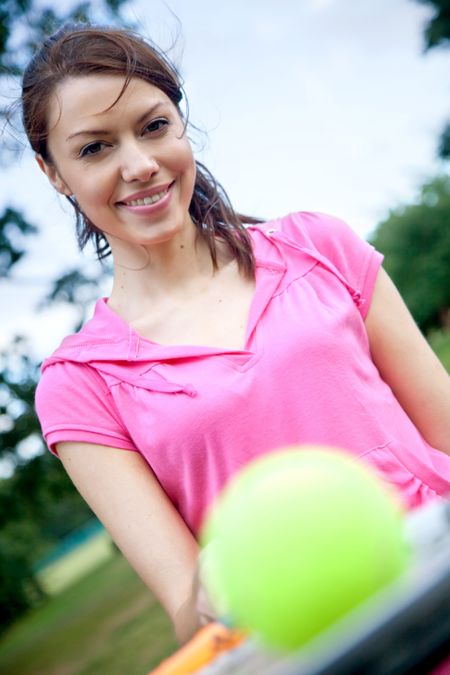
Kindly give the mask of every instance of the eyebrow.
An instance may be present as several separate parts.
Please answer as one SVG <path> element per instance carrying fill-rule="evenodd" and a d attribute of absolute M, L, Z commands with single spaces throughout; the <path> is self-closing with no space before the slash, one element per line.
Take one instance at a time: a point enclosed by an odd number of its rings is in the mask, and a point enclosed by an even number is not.
<path fill-rule="evenodd" d="M 87 130 L 81 130 L 69 135 L 66 139 L 67 142 L 77 136 L 84 135 L 94 136 L 99 135 L 108 135 L 111 133 L 109 130 L 101 129 L 89 129 Z M 136 123 L 138 124 L 142 123 L 142 122 L 159 108 L 167 104 L 163 101 L 159 101 L 152 106 L 148 109 L 137 119 Z"/>

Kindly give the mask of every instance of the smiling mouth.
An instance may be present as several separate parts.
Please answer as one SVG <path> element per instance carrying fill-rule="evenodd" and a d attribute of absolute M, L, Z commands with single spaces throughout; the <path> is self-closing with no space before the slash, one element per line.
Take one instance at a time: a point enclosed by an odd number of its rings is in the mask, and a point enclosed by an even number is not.
<path fill-rule="evenodd" d="M 172 186 L 173 185 L 169 185 L 166 189 L 152 195 L 143 198 L 125 201 L 120 203 L 126 206 L 131 206 L 133 207 L 138 206 L 142 206 L 151 205 L 158 202 L 166 196 Z"/>

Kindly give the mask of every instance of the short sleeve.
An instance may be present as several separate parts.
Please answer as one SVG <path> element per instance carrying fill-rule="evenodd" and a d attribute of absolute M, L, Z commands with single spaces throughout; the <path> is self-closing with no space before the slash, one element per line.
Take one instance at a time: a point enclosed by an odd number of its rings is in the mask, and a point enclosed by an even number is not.
<path fill-rule="evenodd" d="M 119 417 L 109 389 L 98 373 L 87 364 L 69 362 L 56 362 L 45 367 L 36 391 L 35 404 L 43 435 L 51 452 L 57 455 L 56 444 L 63 441 L 92 443 L 130 450 L 137 450 Z"/>
<path fill-rule="evenodd" d="M 361 296 L 360 311 L 364 319 L 369 309 L 378 272 L 383 260 L 382 254 L 375 250 L 373 246 L 359 237 L 345 222 L 333 216 L 315 212 L 298 212 L 283 218 L 281 222 L 283 232 L 288 236 L 302 242 L 318 252 L 332 263 L 348 283 Z"/>

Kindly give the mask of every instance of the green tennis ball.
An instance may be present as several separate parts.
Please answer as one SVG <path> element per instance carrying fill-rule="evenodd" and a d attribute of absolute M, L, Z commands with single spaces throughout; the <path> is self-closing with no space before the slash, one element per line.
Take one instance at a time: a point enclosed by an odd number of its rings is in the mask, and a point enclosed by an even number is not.
<path fill-rule="evenodd" d="M 258 635 L 270 646 L 286 649 L 295 649 L 305 644 L 353 608 L 400 575 L 407 565 L 408 550 L 403 537 L 402 510 L 395 496 L 380 479 L 359 461 L 343 451 L 319 446 L 300 446 L 279 451 L 252 462 L 232 480 L 213 507 L 203 530 L 202 543 L 208 545 L 208 571 L 206 584 L 211 596 L 238 626 Z"/>

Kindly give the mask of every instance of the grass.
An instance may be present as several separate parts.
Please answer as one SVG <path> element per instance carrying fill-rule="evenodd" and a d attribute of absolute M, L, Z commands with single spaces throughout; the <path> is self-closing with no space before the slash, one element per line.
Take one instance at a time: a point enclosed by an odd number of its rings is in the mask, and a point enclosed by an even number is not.
<path fill-rule="evenodd" d="M 0 672 L 12 675 L 95 675 L 144 675 L 175 649 L 176 644 L 169 621 L 157 602 L 121 555 L 113 554 L 92 571 L 15 624 L 0 640 Z"/>

